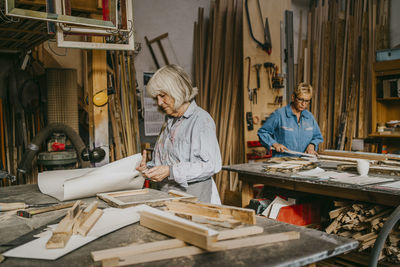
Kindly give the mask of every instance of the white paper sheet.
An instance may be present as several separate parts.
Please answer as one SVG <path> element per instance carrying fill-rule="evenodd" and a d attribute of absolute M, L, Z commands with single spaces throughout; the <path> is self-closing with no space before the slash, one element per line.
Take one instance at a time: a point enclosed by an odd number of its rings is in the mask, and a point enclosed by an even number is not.
<path fill-rule="evenodd" d="M 143 188 L 144 179 L 138 171 L 136 171 L 136 168 L 140 163 L 142 157 L 140 153 L 134 155 L 111 163 L 98 168 L 77 169 L 69 170 L 47 171 L 48 172 L 39 173 L 38 180 L 38 185 L 41 192 L 56 198 L 61 201 L 94 196 L 98 193 L 122 190 L 137 189 Z"/>
<path fill-rule="evenodd" d="M 400 190 L 400 181 L 397 181 L 395 182 L 383 184 L 376 186 L 374 187 L 382 188 L 391 189 Z"/>
<path fill-rule="evenodd" d="M 368 176 L 344 176 L 342 177 L 336 176 L 336 178 L 330 178 L 334 181 L 337 182 L 353 184 L 362 185 L 376 184 L 377 183 L 393 181 L 395 179 L 389 178 L 374 177 Z"/>
<path fill-rule="evenodd" d="M 137 211 L 139 206 L 133 207 L 124 209 L 108 208 L 103 210 L 104 212 L 102 216 L 90 231 L 86 237 L 79 235 L 73 235 L 64 248 L 54 249 L 46 249 L 46 244 L 51 236 L 52 231 L 47 231 L 39 238 L 3 253 L 4 256 L 9 257 L 27 258 L 36 259 L 55 260 L 64 255 L 104 235 L 131 224 L 139 221 L 140 217 Z"/>
<path fill-rule="evenodd" d="M 276 219 L 279 213 L 281 207 L 288 206 L 295 204 L 295 200 L 293 199 L 288 200 L 288 201 L 283 199 L 278 196 L 269 204 L 269 206 L 263 211 L 262 215 L 263 215 L 269 218 Z"/>

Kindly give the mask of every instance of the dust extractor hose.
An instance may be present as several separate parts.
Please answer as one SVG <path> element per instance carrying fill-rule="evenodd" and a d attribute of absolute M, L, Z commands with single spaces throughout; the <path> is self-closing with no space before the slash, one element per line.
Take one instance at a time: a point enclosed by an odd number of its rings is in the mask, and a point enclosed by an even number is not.
<path fill-rule="evenodd" d="M 25 174 L 30 172 L 32 167 L 32 162 L 35 156 L 39 150 L 40 145 L 44 142 L 50 137 L 52 133 L 64 133 L 68 137 L 75 149 L 77 153 L 79 167 L 90 167 L 90 163 L 82 160 L 81 155 L 82 151 L 86 149 L 85 145 L 80 137 L 70 126 L 60 123 L 54 123 L 50 124 L 44 128 L 34 137 L 32 141 L 23 155 L 18 167 L 18 172 Z"/>
<path fill-rule="evenodd" d="M 388 218 L 387 220 L 383 226 L 374 244 L 374 246 L 371 252 L 371 254 L 369 262 L 369 267 L 376 267 L 378 262 L 380 253 L 390 232 L 400 218 L 400 206 L 398 206 L 392 213 Z"/>

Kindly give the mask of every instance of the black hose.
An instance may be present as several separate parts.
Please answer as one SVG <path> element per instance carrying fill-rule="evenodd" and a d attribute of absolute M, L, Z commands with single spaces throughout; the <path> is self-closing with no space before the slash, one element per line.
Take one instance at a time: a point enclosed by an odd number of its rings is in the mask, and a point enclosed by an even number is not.
<path fill-rule="evenodd" d="M 52 133 L 63 133 L 69 138 L 77 153 L 79 167 L 90 167 L 90 163 L 82 160 L 81 155 L 82 151 L 86 149 L 85 145 L 81 138 L 71 127 L 61 123 L 54 123 L 50 124 L 44 128 L 34 137 L 32 141 L 23 155 L 18 167 L 18 172 L 25 174 L 30 172 L 32 167 L 32 163 L 36 154 L 39 150 L 40 145 L 44 142 L 50 137 Z"/>
<path fill-rule="evenodd" d="M 380 253 L 390 232 L 400 218 L 400 206 L 398 206 L 392 213 L 388 218 L 387 220 L 380 231 L 372 249 L 370 258 L 369 263 L 369 267 L 376 267 L 378 262 Z"/>

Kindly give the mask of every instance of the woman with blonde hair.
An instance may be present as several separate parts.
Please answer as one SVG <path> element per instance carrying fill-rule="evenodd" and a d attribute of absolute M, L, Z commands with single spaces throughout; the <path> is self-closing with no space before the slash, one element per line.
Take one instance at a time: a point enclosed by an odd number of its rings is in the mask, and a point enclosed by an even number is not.
<path fill-rule="evenodd" d="M 167 116 L 167 120 L 162 129 L 154 148 L 151 161 L 146 163 L 146 151 L 143 151 L 143 159 L 137 170 L 141 171 L 143 175 L 152 181 L 160 183 L 161 190 L 166 191 L 173 189 L 177 189 L 198 197 L 200 201 L 216 203 L 220 203 L 219 197 L 212 176 L 221 170 L 221 157 L 218 142 L 216 136 L 215 124 L 211 116 L 204 110 L 198 107 L 194 99 L 197 94 L 197 89 L 192 86 L 189 75 L 180 67 L 176 65 L 168 65 L 159 69 L 153 76 L 147 85 L 147 92 L 156 99 L 159 107 Z"/>
<path fill-rule="evenodd" d="M 317 155 L 318 144 L 322 142 L 323 138 L 317 123 L 311 112 L 307 110 L 312 98 L 312 86 L 302 82 L 294 91 L 292 97 L 292 102 L 286 106 L 275 111 L 258 131 L 259 140 L 263 146 L 269 148 L 274 147 L 273 156 L 289 156 L 285 151 L 289 150 Z"/>

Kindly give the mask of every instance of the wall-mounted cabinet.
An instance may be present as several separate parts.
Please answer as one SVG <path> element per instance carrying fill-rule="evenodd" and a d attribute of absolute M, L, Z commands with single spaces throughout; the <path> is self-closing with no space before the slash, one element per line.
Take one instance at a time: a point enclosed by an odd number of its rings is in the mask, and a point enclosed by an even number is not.
<path fill-rule="evenodd" d="M 389 132 L 387 128 L 385 131 L 378 131 L 378 124 L 385 125 L 390 121 L 400 120 L 400 60 L 393 60 L 389 61 L 383 61 L 374 63 L 373 79 L 372 102 L 372 131 L 369 136 L 375 138 L 382 139 L 381 144 L 388 144 L 388 152 L 392 152 L 400 149 L 400 127 L 392 128 Z"/>

